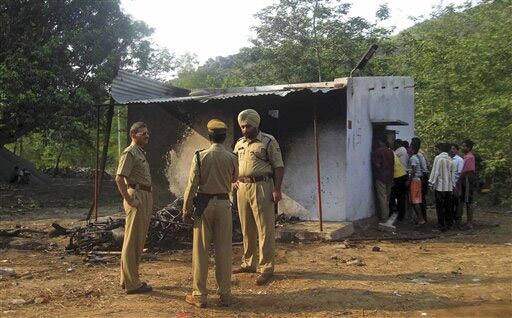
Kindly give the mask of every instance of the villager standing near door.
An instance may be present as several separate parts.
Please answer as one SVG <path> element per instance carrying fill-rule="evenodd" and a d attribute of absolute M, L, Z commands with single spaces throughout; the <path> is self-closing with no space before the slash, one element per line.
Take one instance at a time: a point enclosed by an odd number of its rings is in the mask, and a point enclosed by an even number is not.
<path fill-rule="evenodd" d="M 462 142 L 462 150 L 464 154 L 464 162 L 462 172 L 460 177 L 461 181 L 462 195 L 462 201 L 466 204 L 467 220 L 467 227 L 472 230 L 473 226 L 473 210 L 472 206 L 473 200 L 473 195 L 476 178 L 476 164 L 475 157 L 472 151 L 474 144 L 472 140 L 467 139 Z"/>
<path fill-rule="evenodd" d="M 373 174 L 375 181 L 375 187 L 379 212 L 378 217 L 380 221 L 385 221 L 389 216 L 389 203 L 392 185 L 393 184 L 394 166 L 394 153 L 388 146 L 384 136 L 377 140 L 377 146 L 372 155 Z"/>
<path fill-rule="evenodd" d="M 258 237 L 259 239 L 259 265 L 261 273 L 255 282 L 259 285 L 266 284 L 272 278 L 274 270 L 275 238 L 275 214 L 274 205 L 282 199 L 281 186 L 284 173 L 284 166 L 279 145 L 274 137 L 259 130 L 260 120 L 259 114 L 254 109 L 248 109 L 241 112 L 238 116 L 238 120 L 243 136 L 235 145 L 234 152 L 238 156 L 239 166 L 239 178 L 236 184 L 238 188 L 237 195 L 237 201 L 243 237 L 243 243 L 244 249 L 241 267 L 234 270 L 233 273 L 256 272 L 256 253 L 258 249 Z"/>
<path fill-rule="evenodd" d="M 422 183 L 421 179 L 423 175 L 423 171 L 420 159 L 418 154 L 419 150 L 419 144 L 414 144 L 412 148 L 412 154 L 409 160 L 410 173 L 409 178 L 410 182 L 409 189 L 410 204 L 411 203 L 415 212 L 419 225 L 422 225 L 426 223 L 422 211 L 421 213 L 422 193 Z"/>
<path fill-rule="evenodd" d="M 452 205 L 451 201 L 453 194 L 452 194 L 454 186 L 456 166 L 450 157 L 448 153 L 450 150 L 450 145 L 446 143 L 442 143 L 436 146 L 441 153 L 435 157 L 430 176 L 429 181 L 430 186 L 432 187 L 435 193 L 436 209 L 438 220 L 438 224 L 441 231 L 445 231 L 448 230 L 451 222 L 451 217 Z"/>

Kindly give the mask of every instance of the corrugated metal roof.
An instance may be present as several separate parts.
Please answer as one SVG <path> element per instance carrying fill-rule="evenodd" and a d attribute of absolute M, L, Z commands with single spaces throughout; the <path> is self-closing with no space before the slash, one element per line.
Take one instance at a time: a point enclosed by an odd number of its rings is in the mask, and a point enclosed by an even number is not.
<path fill-rule="evenodd" d="M 225 100 L 235 98 L 246 97 L 272 95 L 282 97 L 284 97 L 291 93 L 297 93 L 307 91 L 314 93 L 326 93 L 330 91 L 338 89 L 339 88 L 321 89 L 311 89 L 305 88 L 303 89 L 286 90 L 278 91 L 271 91 L 249 92 L 216 94 L 212 94 L 199 96 L 174 97 L 160 98 L 155 98 L 136 100 L 125 102 L 125 104 L 142 104 L 165 103 L 181 103 L 185 102 L 194 101 L 205 103 L 212 100 Z"/>
<path fill-rule="evenodd" d="M 117 103 L 126 103 L 134 100 L 147 99 L 170 97 L 183 96 L 188 95 L 190 91 L 188 90 L 170 86 L 155 80 L 136 75 L 124 70 L 120 70 L 111 85 L 111 95 Z"/>
<path fill-rule="evenodd" d="M 194 101 L 205 103 L 211 100 L 221 100 L 244 97 L 271 95 L 284 97 L 291 93 L 297 93 L 307 91 L 313 93 L 326 93 L 330 91 L 343 88 L 346 84 L 346 79 L 337 79 L 333 82 L 291 84 L 251 87 L 245 87 L 221 89 L 207 89 L 194 92 L 190 94 L 189 90 L 179 88 L 166 85 L 158 81 L 135 75 L 121 69 L 111 85 L 111 95 L 117 103 L 126 104 L 178 103 Z"/>

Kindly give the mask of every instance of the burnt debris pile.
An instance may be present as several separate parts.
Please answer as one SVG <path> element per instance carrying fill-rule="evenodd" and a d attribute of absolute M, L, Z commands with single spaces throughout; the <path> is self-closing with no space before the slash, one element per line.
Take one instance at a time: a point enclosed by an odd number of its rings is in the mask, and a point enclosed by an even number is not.
<path fill-rule="evenodd" d="M 50 237 L 63 236 L 69 236 L 69 242 L 66 248 L 69 251 L 79 254 L 94 251 L 118 251 L 121 249 L 124 237 L 124 227 L 125 223 L 124 218 L 102 217 L 96 222 L 73 228 L 66 228 L 56 223 L 52 223 L 52 228 L 49 233 Z M 147 239 L 146 246 L 155 250 L 165 250 L 182 248 L 191 246 L 192 240 L 193 225 L 184 223 L 182 219 L 182 209 L 183 201 L 180 197 L 170 204 L 154 213 L 150 222 Z M 242 241 L 242 236 L 239 219 L 237 210 L 232 209 L 233 221 L 233 242 L 238 242 Z"/>

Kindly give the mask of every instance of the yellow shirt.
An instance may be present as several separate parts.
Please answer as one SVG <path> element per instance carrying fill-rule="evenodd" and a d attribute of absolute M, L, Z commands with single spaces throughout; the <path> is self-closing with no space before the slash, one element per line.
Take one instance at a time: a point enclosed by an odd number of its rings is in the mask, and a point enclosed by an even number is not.
<path fill-rule="evenodd" d="M 234 153 L 238 155 L 240 177 L 251 177 L 268 176 L 272 175 L 275 168 L 284 167 L 281 151 L 277 142 L 273 136 L 262 132 L 259 132 L 255 139 L 250 139 L 243 137 L 239 139 L 234 148 Z"/>
<path fill-rule="evenodd" d="M 221 144 L 213 144 L 207 149 L 199 152 L 200 162 L 200 168 L 197 162 L 197 157 L 195 154 L 192 162 L 188 182 L 184 195 L 184 201 L 183 205 L 186 211 L 192 211 L 192 200 L 195 196 L 197 192 L 209 194 L 219 194 L 231 192 L 232 184 L 238 177 L 238 162 L 237 158 L 233 153 L 229 151 Z"/>
<path fill-rule="evenodd" d="M 124 149 L 119 160 L 118 170 L 116 174 L 123 176 L 127 179 L 128 184 L 138 184 L 147 186 L 151 186 L 151 178 L 149 165 L 146 159 L 145 153 L 143 149 L 136 144 L 132 143 L 131 145 Z"/>
<path fill-rule="evenodd" d="M 405 169 L 402 164 L 400 159 L 395 153 L 394 155 L 394 178 L 398 178 L 403 176 L 407 174 L 406 173 Z"/>

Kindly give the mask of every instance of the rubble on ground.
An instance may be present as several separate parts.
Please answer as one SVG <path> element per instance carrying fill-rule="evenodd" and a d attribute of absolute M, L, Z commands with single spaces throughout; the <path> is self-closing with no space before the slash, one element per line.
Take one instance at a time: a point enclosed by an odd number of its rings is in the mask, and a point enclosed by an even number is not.
<path fill-rule="evenodd" d="M 121 217 L 109 217 L 99 217 L 97 221 L 70 228 L 65 227 L 57 223 L 52 223 L 52 227 L 48 232 L 23 228 L 0 230 L 0 236 L 30 238 L 32 234 L 44 234 L 52 238 L 64 236 L 69 238 L 69 242 L 66 247 L 67 251 L 77 254 L 85 254 L 98 251 L 120 251 L 123 243 L 125 219 Z M 183 199 L 179 198 L 165 207 L 153 213 L 149 227 L 146 246 L 153 250 L 162 250 L 177 249 L 191 246 L 192 240 L 193 224 L 183 223 L 182 214 Z M 233 206 L 232 210 L 233 230 L 232 242 L 242 242 L 242 234 L 237 210 Z M 281 214 L 276 217 L 276 227 L 282 226 L 287 223 L 295 223 L 301 221 L 298 217 Z M 91 256 L 85 260 L 86 263 L 93 264 L 107 262 L 106 258 Z M 20 245 L 17 249 L 35 249 L 48 250 L 52 248 L 45 245 L 24 247 Z M 17 244 L 40 243 L 32 240 L 28 243 L 19 239 Z"/>
<path fill-rule="evenodd" d="M 276 227 L 281 227 L 285 225 L 285 224 L 296 223 L 302 221 L 299 217 L 295 216 L 291 216 L 283 213 L 277 215 L 275 222 Z"/>
<path fill-rule="evenodd" d="M 69 236 L 70 240 L 66 250 L 75 252 L 77 254 L 94 251 L 120 251 L 124 237 L 124 226 L 125 222 L 124 218 L 117 218 L 108 217 L 101 218 L 96 222 L 69 229 L 63 227 L 56 223 L 51 224 L 53 228 L 49 233 L 50 237 L 63 236 Z M 184 223 L 182 219 L 182 213 L 183 199 L 177 199 L 162 209 L 155 212 L 152 217 L 149 227 L 147 241 L 146 245 L 150 248 L 155 249 L 174 249 L 186 246 L 190 246 L 192 242 L 192 233 L 193 225 Z M 239 219 L 237 211 L 233 209 L 233 242 L 241 242 L 242 236 Z M 91 263 L 101 262 L 98 258 L 91 258 Z"/>
<path fill-rule="evenodd" d="M 0 267 L 0 280 L 4 277 L 15 277 L 17 276 L 16 271 L 12 268 L 4 267 Z"/>

